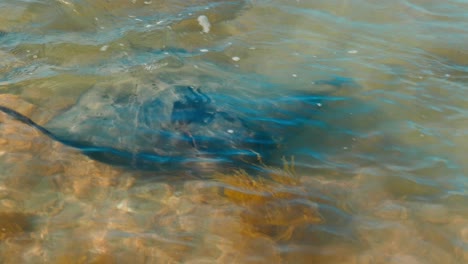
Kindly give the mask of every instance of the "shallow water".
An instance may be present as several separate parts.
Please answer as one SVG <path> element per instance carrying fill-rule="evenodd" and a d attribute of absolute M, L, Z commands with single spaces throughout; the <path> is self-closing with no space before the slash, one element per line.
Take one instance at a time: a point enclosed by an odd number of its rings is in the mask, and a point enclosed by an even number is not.
<path fill-rule="evenodd" d="M 122 0 L 108 1 L 72 0 L 0 1 L 0 105 L 16 110 L 64 140 L 58 141 L 0 112 L 0 259 L 2 263 L 403 263 L 468 263 L 468 165 L 465 151 L 468 147 L 468 2 L 460 0 L 440 1 L 423 0 L 401 1 L 248 1 L 158 1 Z M 175 86 L 191 86 L 202 89 L 218 112 L 213 121 L 194 122 L 181 128 L 171 123 L 171 105 L 181 98 L 172 92 Z M 119 149 L 120 157 L 83 153 L 67 140 L 83 141 L 101 150 Z M 161 165 L 160 157 L 185 157 L 182 162 Z M 133 160 L 142 156 L 146 167 Z M 271 138 L 276 147 L 264 148 Z M 234 123 L 218 111 L 236 119 Z"/>

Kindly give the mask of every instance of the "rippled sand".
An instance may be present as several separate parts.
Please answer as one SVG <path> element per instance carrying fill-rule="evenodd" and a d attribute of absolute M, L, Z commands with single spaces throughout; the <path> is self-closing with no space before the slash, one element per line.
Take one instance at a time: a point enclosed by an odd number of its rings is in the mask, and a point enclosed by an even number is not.
<path fill-rule="evenodd" d="M 315 125 L 291 129 L 284 155 L 284 167 L 265 166 L 269 173 L 259 175 L 243 171 L 199 177 L 156 171 L 138 171 L 111 166 L 91 159 L 77 150 L 53 140 L 32 128 L 0 112 L 0 263 L 464 263 L 468 262 L 468 211 L 466 150 L 468 146 L 467 40 L 466 3 L 462 1 L 441 2 L 428 0 L 391 2 L 355 1 L 68 1 L 3 1 L 0 6 L 0 105 L 10 107 L 44 126 L 78 103 L 84 94 L 92 94 L 116 87 L 122 90 L 138 87 L 144 91 L 167 86 L 174 83 L 207 87 L 243 94 L 263 83 L 265 87 L 294 92 L 314 91 L 329 93 L 346 100 L 324 101 L 311 116 Z M 86 98 L 91 110 L 102 111 L 99 98 Z M 209 31 L 201 25 L 198 18 L 205 15 L 210 23 Z M 119 100 L 109 91 L 110 101 Z"/>

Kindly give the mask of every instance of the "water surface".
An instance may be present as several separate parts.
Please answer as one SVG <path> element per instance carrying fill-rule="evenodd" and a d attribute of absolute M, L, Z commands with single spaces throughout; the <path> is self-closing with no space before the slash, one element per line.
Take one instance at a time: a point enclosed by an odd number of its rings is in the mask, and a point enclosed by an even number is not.
<path fill-rule="evenodd" d="M 130 153 L 152 153 L 145 158 L 156 167 L 127 166 L 135 163 L 97 158 L 56 140 L 2 113 L 0 119 L 0 258 L 2 263 L 436 263 L 468 263 L 468 169 L 466 151 L 468 147 L 468 24 L 468 2 L 423 0 L 380 2 L 363 0 L 321 1 L 248 0 L 160 1 L 121 0 L 111 1 L 66 0 L 0 1 L 0 104 L 23 114 L 66 140 L 82 140 L 94 145 L 122 149 Z M 192 86 L 207 94 L 217 110 L 244 121 L 215 121 L 206 125 L 189 124 L 187 131 L 171 124 L 171 107 L 178 97 L 173 88 Z M 207 157 L 198 155 L 205 137 L 222 139 L 220 146 Z M 155 153 L 173 157 L 190 157 L 190 161 L 160 167 Z M 274 147 L 265 149 L 265 142 L 274 142 Z"/>

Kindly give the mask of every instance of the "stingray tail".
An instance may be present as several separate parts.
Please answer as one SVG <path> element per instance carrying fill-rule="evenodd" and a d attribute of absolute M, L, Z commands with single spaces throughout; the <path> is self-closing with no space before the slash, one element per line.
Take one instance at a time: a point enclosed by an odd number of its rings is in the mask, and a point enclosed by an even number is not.
<path fill-rule="evenodd" d="M 16 120 L 21 122 L 32 127 L 33 127 L 38 130 L 42 133 L 53 139 L 60 141 L 54 134 L 42 126 L 38 124 L 26 116 L 10 108 L 3 106 L 0 105 L 0 111 L 8 115 Z"/>

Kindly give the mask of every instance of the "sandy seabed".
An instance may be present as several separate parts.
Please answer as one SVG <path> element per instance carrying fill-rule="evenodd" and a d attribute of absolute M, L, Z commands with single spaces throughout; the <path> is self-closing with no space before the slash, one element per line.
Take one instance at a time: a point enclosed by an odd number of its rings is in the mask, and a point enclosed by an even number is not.
<path fill-rule="evenodd" d="M 332 181 L 320 176 L 311 177 L 298 175 L 288 162 L 283 169 L 272 169 L 268 178 L 253 177 L 241 171 L 228 175 L 214 175 L 208 179 L 180 179 L 172 181 L 145 180 L 146 175 L 120 170 L 90 159 L 76 150 L 49 139 L 33 128 L 1 114 L 0 121 L 2 172 L 0 190 L 0 259 L 5 263 L 264 263 L 462 263 L 468 258 L 465 249 L 456 245 L 468 242 L 468 222 L 465 216 L 446 206 L 431 203 L 398 201 L 380 185 L 363 191 L 372 179 L 364 174 L 340 181 Z M 13 105 L 25 115 L 30 115 L 36 110 L 34 106 L 14 96 L 1 95 L 0 102 Z M 352 235 L 340 238 L 324 231 L 329 226 L 339 226 Z M 334 214 L 330 208 L 341 210 L 349 215 Z"/>

